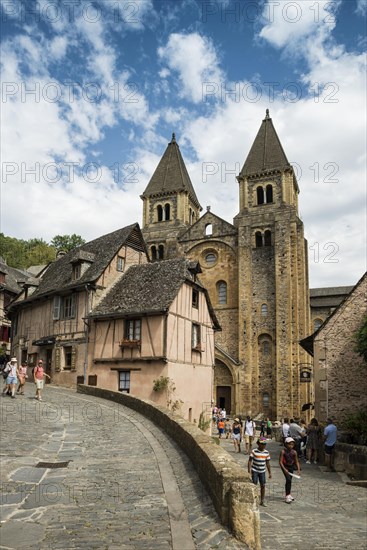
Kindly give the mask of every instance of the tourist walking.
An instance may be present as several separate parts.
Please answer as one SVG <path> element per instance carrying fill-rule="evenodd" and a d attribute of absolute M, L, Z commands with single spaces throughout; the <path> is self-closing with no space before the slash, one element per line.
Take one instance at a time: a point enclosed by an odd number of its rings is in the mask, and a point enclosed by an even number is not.
<path fill-rule="evenodd" d="M 306 445 L 307 459 L 306 463 L 312 463 L 316 464 L 318 459 L 318 455 L 320 444 L 320 437 L 321 431 L 318 422 L 316 418 L 312 418 L 307 428 L 307 441 Z"/>
<path fill-rule="evenodd" d="M 221 418 L 220 418 L 217 425 L 218 429 L 219 437 L 219 439 L 221 439 L 224 433 L 224 429 L 225 423 L 223 419 Z"/>
<path fill-rule="evenodd" d="M 334 463 L 334 450 L 337 438 L 337 428 L 333 422 L 332 418 L 327 418 L 327 425 L 324 430 L 324 447 L 325 459 L 326 471 L 330 472 L 335 471 L 333 461 Z"/>
<path fill-rule="evenodd" d="M 36 385 L 36 394 L 35 398 L 39 400 L 40 401 L 42 401 L 41 393 L 43 389 L 44 385 L 44 378 L 46 377 L 50 379 L 50 376 L 44 372 L 43 365 L 43 361 L 39 360 L 37 365 L 34 369 L 33 371 L 34 381 Z"/>
<path fill-rule="evenodd" d="M 266 424 L 265 420 L 261 420 L 260 427 L 260 437 L 265 437 L 265 432 Z"/>
<path fill-rule="evenodd" d="M 256 425 L 252 418 L 248 416 L 247 415 L 244 427 L 245 452 L 245 454 L 250 454 L 250 453 L 252 449 L 252 445 L 256 430 Z"/>
<path fill-rule="evenodd" d="M 265 449 L 267 441 L 265 438 L 261 437 L 257 440 L 257 448 L 252 450 L 248 462 L 248 472 L 251 474 L 253 482 L 256 486 L 259 481 L 260 485 L 260 506 L 268 506 L 265 502 L 266 469 L 267 467 L 269 478 L 270 480 L 272 476 L 270 465 L 270 456 L 269 452 Z"/>
<path fill-rule="evenodd" d="M 225 422 L 225 429 L 224 427 L 226 439 L 228 439 L 230 434 L 232 430 L 232 427 L 229 419 L 227 418 Z"/>
<path fill-rule="evenodd" d="M 268 417 L 266 420 L 266 430 L 268 440 L 269 438 L 272 439 L 272 423 L 270 419 Z"/>
<path fill-rule="evenodd" d="M 295 445 L 295 449 L 299 458 L 301 455 L 301 441 L 304 434 L 304 431 L 298 423 L 293 419 L 291 419 L 290 422 L 290 430 L 289 428 L 290 437 L 293 438 Z"/>
<path fill-rule="evenodd" d="M 14 356 L 7 365 L 4 370 L 5 373 L 7 373 L 7 377 L 5 381 L 6 385 L 3 391 L 3 395 L 6 393 L 11 395 L 12 398 L 15 398 L 15 394 L 16 386 L 18 382 L 18 369 L 17 360 Z"/>
<path fill-rule="evenodd" d="M 24 395 L 24 388 L 26 380 L 27 376 L 28 378 L 27 371 L 27 363 L 28 362 L 24 361 L 21 366 L 18 370 L 18 374 L 19 384 L 17 389 L 17 393 L 21 394 L 19 395 Z"/>
<path fill-rule="evenodd" d="M 286 480 L 285 487 L 285 502 L 289 504 L 294 500 L 291 494 L 292 479 L 294 471 L 297 470 L 297 475 L 300 475 L 300 467 L 297 453 L 294 448 L 296 443 L 292 437 L 287 437 L 285 440 L 285 447 L 280 453 L 279 460 L 279 464 L 282 470 Z"/>
<path fill-rule="evenodd" d="M 240 453 L 241 451 L 241 441 L 242 427 L 240 423 L 239 418 L 235 418 L 232 427 L 232 437 L 234 445 L 235 451 Z"/>

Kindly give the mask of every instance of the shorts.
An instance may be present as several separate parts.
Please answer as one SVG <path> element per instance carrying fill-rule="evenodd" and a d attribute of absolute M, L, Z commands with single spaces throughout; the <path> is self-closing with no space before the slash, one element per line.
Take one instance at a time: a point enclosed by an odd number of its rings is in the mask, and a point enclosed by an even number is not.
<path fill-rule="evenodd" d="M 8 376 L 6 380 L 6 384 L 10 385 L 11 384 L 17 384 L 18 382 L 18 381 L 17 377 L 12 376 Z"/>
<path fill-rule="evenodd" d="M 260 484 L 260 486 L 264 486 L 266 483 L 266 476 L 265 472 L 259 472 L 252 470 L 251 475 L 252 473 L 252 479 L 253 483 L 257 485 L 258 481 Z"/>
<path fill-rule="evenodd" d="M 333 448 L 334 450 L 335 445 L 330 446 L 328 445 L 324 445 L 324 450 L 325 454 L 330 455 L 333 453 Z"/>
<path fill-rule="evenodd" d="M 241 441 L 241 434 L 237 434 L 233 433 L 232 435 L 232 439 L 239 441 Z"/>
<path fill-rule="evenodd" d="M 44 381 L 43 379 L 41 380 L 36 379 L 36 385 L 37 389 L 41 389 L 41 391 L 44 387 Z"/>
<path fill-rule="evenodd" d="M 246 443 L 249 443 L 253 441 L 254 438 L 255 437 L 248 434 L 245 434 L 244 437 Z"/>
<path fill-rule="evenodd" d="M 218 428 L 219 434 L 223 434 L 224 433 L 224 429 L 222 428 Z"/>

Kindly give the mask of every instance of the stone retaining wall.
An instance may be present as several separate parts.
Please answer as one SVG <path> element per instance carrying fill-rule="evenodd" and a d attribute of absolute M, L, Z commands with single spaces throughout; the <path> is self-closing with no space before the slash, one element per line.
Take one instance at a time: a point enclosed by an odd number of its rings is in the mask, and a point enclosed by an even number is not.
<path fill-rule="evenodd" d="M 337 443 L 335 449 L 335 459 L 334 466 L 337 471 L 345 471 L 346 473 L 351 475 L 358 480 L 367 480 L 367 448 L 366 446 L 341 443 Z"/>
<path fill-rule="evenodd" d="M 84 385 L 77 385 L 78 392 L 114 401 L 135 410 L 151 420 L 162 429 L 175 441 L 191 460 L 201 480 L 212 499 L 215 508 L 223 524 L 229 527 L 237 539 L 247 544 L 251 550 L 260 550 L 260 519 L 257 492 L 248 474 L 233 460 L 229 454 L 213 442 L 211 438 L 195 426 L 178 415 L 162 407 L 157 406 L 150 401 L 138 399 L 127 394 Z"/>

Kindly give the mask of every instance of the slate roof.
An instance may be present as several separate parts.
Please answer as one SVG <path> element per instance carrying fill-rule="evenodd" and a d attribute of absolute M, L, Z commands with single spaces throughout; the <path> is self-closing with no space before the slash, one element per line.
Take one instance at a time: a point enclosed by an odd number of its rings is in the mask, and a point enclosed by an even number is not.
<path fill-rule="evenodd" d="M 263 120 L 259 130 L 241 171 L 239 176 L 246 176 L 270 170 L 280 170 L 291 167 L 286 156 L 269 114 L 269 110 L 267 108 L 266 116 Z"/>
<path fill-rule="evenodd" d="M 126 244 L 137 250 L 145 251 L 145 246 L 138 223 L 136 223 L 110 233 L 80 246 L 51 263 L 40 281 L 38 288 L 28 299 L 14 303 L 12 307 L 17 307 L 21 305 L 35 300 L 45 295 L 56 293 L 61 293 L 96 281 L 121 247 Z M 90 266 L 78 280 L 72 280 L 73 260 L 87 258 L 91 261 Z"/>
<path fill-rule="evenodd" d="M 19 294 L 22 289 L 22 285 L 26 280 L 30 278 L 30 274 L 23 270 L 21 270 L 8 266 L 5 261 L 1 256 L 0 259 L 0 271 L 5 273 L 5 283 L 0 283 L 0 288 L 8 291 L 14 294 Z"/>
<path fill-rule="evenodd" d="M 146 188 L 141 197 L 149 197 L 157 195 L 167 195 L 182 191 L 186 191 L 195 205 L 201 209 L 200 204 L 198 200 L 193 186 L 178 145 L 175 138 L 175 134 L 172 134 L 172 139 L 162 157 Z"/>
<path fill-rule="evenodd" d="M 147 314 L 159 314 L 167 311 L 175 298 L 184 282 L 190 282 L 199 287 L 204 291 L 215 328 L 221 330 L 206 290 L 193 276 L 190 270 L 191 264 L 188 260 L 181 258 L 131 266 L 120 280 L 113 286 L 105 297 L 96 307 L 88 317 L 94 317 L 129 316 Z"/>

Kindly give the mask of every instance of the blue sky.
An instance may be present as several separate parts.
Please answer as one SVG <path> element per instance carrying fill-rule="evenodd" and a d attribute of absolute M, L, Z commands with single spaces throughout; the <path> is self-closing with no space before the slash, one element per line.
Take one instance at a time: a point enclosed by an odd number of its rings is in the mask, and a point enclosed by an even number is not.
<path fill-rule="evenodd" d="M 365 271 L 366 215 L 366 184 L 365 99 L 366 1 L 348 0 L 321 1 L 251 0 L 202 1 L 110 0 L 1 0 L 2 35 L 1 52 L 2 89 L 1 112 L 2 181 L 1 232 L 19 238 L 42 237 L 49 241 L 55 234 L 78 233 L 87 240 L 142 219 L 141 195 L 174 131 L 202 207 L 211 206 L 213 212 L 231 222 L 238 211 L 238 186 L 236 179 L 268 107 L 288 158 L 296 170 L 300 187 L 299 208 L 309 246 L 310 286 L 353 285 Z"/>

